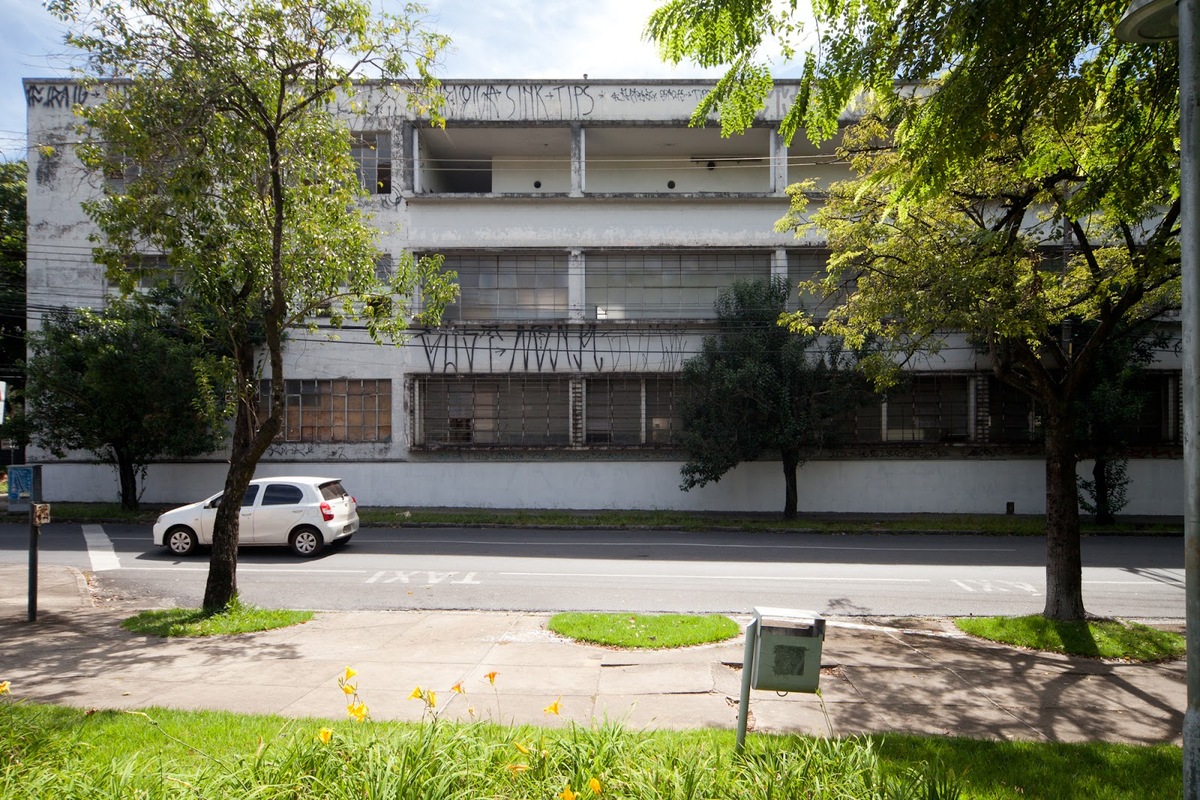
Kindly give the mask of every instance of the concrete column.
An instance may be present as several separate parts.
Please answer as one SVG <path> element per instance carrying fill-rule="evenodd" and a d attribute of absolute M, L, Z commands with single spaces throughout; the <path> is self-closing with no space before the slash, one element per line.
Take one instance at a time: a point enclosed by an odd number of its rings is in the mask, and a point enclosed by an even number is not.
<path fill-rule="evenodd" d="M 770 192 L 779 195 L 784 195 L 788 183 L 787 145 L 777 130 L 772 130 L 770 137 Z"/>
<path fill-rule="evenodd" d="M 414 193 L 415 157 L 415 127 L 412 122 L 402 122 L 397 137 L 393 142 L 392 152 L 399 155 L 393 158 L 393 169 L 399 168 L 399 175 L 394 177 L 394 182 L 398 182 L 400 196 L 409 196 Z"/>
<path fill-rule="evenodd" d="M 585 322 L 586 302 L 585 292 L 586 274 L 586 265 L 584 255 L 581 250 L 571 250 L 568 255 L 568 290 L 569 320 L 573 322 Z"/>
<path fill-rule="evenodd" d="M 571 155 L 571 180 L 570 197 L 581 197 L 586 190 L 585 153 L 585 132 L 581 123 L 576 122 L 572 124 Z"/>
<path fill-rule="evenodd" d="M 409 122 L 408 126 L 410 135 L 406 137 L 405 143 L 406 149 L 405 153 L 406 173 L 411 170 L 412 179 L 411 190 L 413 194 L 421 194 L 424 190 L 421 184 L 420 136 L 417 127 Z"/>

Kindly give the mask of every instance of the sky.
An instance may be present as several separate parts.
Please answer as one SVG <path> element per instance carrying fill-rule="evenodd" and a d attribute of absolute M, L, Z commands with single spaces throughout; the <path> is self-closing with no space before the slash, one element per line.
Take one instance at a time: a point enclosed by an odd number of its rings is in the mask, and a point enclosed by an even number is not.
<path fill-rule="evenodd" d="M 649 0 L 426 0 L 431 27 L 451 37 L 453 45 L 437 75 L 446 78 L 518 79 L 599 79 L 672 78 L 689 79 L 717 76 L 687 63 L 676 67 L 663 63 L 652 45 L 641 38 L 646 21 L 657 2 Z M 25 108 L 22 79 L 26 77 L 69 77 L 71 63 L 62 40 L 65 27 L 46 11 L 39 0 L 0 0 L 0 127 L 0 153 L 8 160 L 25 157 Z M 383 8 L 396 13 L 402 6 L 402 0 L 383 0 Z"/>

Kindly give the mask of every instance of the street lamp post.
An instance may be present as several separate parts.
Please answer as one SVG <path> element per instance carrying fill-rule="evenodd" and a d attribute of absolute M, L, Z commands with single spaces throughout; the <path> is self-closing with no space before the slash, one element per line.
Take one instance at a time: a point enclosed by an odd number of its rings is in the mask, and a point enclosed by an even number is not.
<path fill-rule="evenodd" d="M 1200 264 L 1200 127 L 1197 91 L 1200 80 L 1197 46 L 1200 42 L 1200 0 L 1134 0 L 1115 30 L 1118 37 L 1125 41 L 1152 43 L 1178 38 L 1180 69 L 1180 104 L 1181 270 L 1182 282 L 1183 416 L 1185 577 L 1187 638 L 1187 705 L 1183 727 L 1183 776 L 1185 800 L 1200 800 L 1200 428 L 1200 394 L 1197 384 L 1200 374 Z"/>

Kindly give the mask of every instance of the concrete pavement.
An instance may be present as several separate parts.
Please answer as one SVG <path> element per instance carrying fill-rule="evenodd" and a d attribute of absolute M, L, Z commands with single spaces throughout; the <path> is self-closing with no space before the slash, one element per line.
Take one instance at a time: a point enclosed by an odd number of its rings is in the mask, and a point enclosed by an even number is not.
<path fill-rule="evenodd" d="M 87 708 L 145 708 L 222 709 L 300 717 L 345 718 L 345 699 L 336 682 L 346 666 L 355 667 L 360 695 L 375 719 L 419 720 L 424 707 L 408 697 L 416 685 L 436 691 L 442 718 L 553 725 L 609 718 L 633 728 L 736 727 L 744 641 L 660 652 L 616 650 L 567 642 L 546 631 L 544 614 L 452 611 L 323 612 L 304 625 L 251 635 L 168 641 L 126 633 L 118 624 L 134 611 L 95 600 L 84 575 L 69 567 L 43 565 L 39 571 L 39 621 L 27 623 L 27 568 L 22 565 L 0 565 L 0 681 L 9 680 L 15 697 Z M 863 732 L 895 732 L 1000 739 L 1180 744 L 1186 693 L 1184 660 L 1144 665 L 1035 653 L 967 638 L 940 619 L 874 621 L 830 618 L 822 657 L 821 695 L 751 692 L 752 731 L 847 735 Z M 561 697 L 561 717 L 545 713 L 543 708 Z M 467 692 L 460 695 L 448 691 L 459 680 Z M 485 676 L 496 671 L 494 686 Z"/>

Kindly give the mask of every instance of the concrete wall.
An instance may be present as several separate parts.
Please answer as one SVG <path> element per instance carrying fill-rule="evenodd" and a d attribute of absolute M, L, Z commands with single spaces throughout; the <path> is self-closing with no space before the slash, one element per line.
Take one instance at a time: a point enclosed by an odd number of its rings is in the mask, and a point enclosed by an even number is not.
<path fill-rule="evenodd" d="M 363 506 L 600 509 L 661 509 L 744 512 L 782 511 L 784 487 L 779 462 L 757 462 L 740 466 L 719 483 L 685 493 L 678 488 L 680 463 L 667 461 L 352 462 L 262 462 L 256 476 L 308 474 L 340 477 Z M 1032 459 L 942 460 L 811 461 L 798 472 L 800 512 L 915 513 L 1004 513 L 1010 501 L 1018 514 L 1039 514 L 1045 511 L 1042 461 Z M 1182 466 L 1179 460 L 1131 460 L 1130 504 L 1122 513 L 1130 515 L 1182 515 Z M 195 501 L 221 490 L 226 465 L 213 462 L 150 467 L 142 501 L 171 504 Z M 118 496 L 115 470 L 105 465 L 58 462 L 43 467 L 43 491 L 48 501 L 114 502 Z M 1080 474 L 1089 474 L 1090 464 L 1084 463 Z"/>

